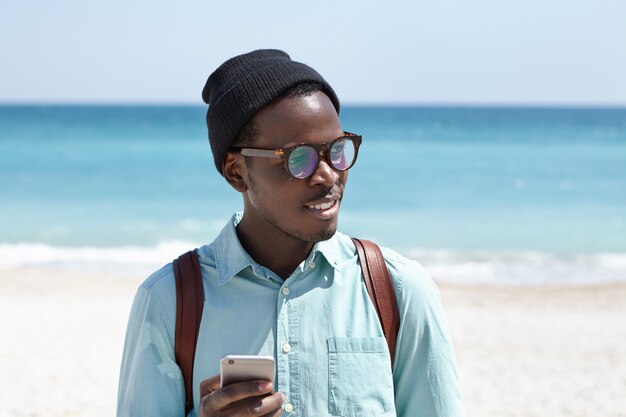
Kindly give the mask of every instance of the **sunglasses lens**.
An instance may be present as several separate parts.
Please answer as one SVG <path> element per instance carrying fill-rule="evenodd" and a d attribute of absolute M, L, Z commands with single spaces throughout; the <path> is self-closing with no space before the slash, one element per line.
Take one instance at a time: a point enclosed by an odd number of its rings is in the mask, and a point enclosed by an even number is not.
<path fill-rule="evenodd" d="M 309 146 L 300 146 L 292 151 L 289 156 L 288 163 L 289 170 L 292 175 L 297 178 L 305 178 L 311 175 L 316 169 L 318 162 L 318 156 L 316 150 Z"/>
<path fill-rule="evenodd" d="M 330 150 L 330 160 L 334 168 L 338 170 L 342 171 L 346 170 L 350 168 L 354 162 L 355 157 L 356 153 L 356 149 L 355 145 L 353 141 L 347 138 L 346 138 L 335 141 Z"/>

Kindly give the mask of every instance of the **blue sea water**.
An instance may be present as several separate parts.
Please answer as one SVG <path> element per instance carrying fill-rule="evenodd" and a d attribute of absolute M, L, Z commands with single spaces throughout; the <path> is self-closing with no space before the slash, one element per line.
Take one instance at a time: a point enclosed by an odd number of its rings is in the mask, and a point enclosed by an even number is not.
<path fill-rule="evenodd" d="M 467 281 L 529 282 L 585 282 L 626 280 L 626 109 L 531 108 L 344 107 L 341 116 L 343 129 L 364 135 L 357 165 L 351 170 L 339 224 L 344 233 L 372 239 L 422 261 L 440 279 Z M 234 211 L 242 209 L 241 196 L 227 185 L 213 165 L 204 119 L 205 108 L 190 106 L 16 106 L 0 105 L 0 266 L 36 262 L 33 257 L 52 262 L 105 260 L 127 256 L 131 247 L 138 259 L 152 259 L 149 253 L 161 254 L 168 246 L 173 251 L 211 241 Z"/>

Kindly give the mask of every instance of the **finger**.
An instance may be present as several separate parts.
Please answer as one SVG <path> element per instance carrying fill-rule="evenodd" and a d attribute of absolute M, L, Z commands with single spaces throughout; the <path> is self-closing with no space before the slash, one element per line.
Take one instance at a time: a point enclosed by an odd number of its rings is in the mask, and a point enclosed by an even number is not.
<path fill-rule="evenodd" d="M 272 394 L 247 401 L 247 405 L 241 411 L 245 413 L 241 415 L 258 416 L 274 416 L 279 415 L 282 411 L 281 407 L 286 398 L 282 392 L 277 392 Z"/>
<path fill-rule="evenodd" d="M 276 417 L 282 415 L 282 408 L 280 408 L 274 412 L 272 412 L 263 416 L 264 417 Z"/>
<path fill-rule="evenodd" d="M 232 408 L 228 406 L 228 412 L 224 415 L 233 416 L 278 416 L 282 411 L 281 407 L 285 399 L 284 393 L 276 392 L 262 397 L 249 398 L 232 405 Z"/>
<path fill-rule="evenodd" d="M 248 381 L 239 383 L 235 383 L 222 388 L 220 388 L 205 396 L 201 399 L 203 406 L 211 410 L 219 410 L 233 403 L 247 398 L 261 395 L 271 393 L 273 389 L 273 384 L 268 381 L 257 380 L 255 381 Z"/>
<path fill-rule="evenodd" d="M 218 374 L 204 380 L 200 383 L 200 396 L 203 397 L 220 388 L 220 375 Z"/>

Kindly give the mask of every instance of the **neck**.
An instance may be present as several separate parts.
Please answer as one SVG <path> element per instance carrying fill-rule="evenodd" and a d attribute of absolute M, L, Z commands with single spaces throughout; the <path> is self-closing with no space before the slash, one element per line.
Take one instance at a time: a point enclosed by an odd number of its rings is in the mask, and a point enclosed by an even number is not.
<path fill-rule="evenodd" d="M 301 240 L 291 236 L 271 225 L 261 230 L 257 227 L 253 228 L 244 214 L 242 219 L 236 228 L 238 237 L 242 246 L 257 263 L 264 266 L 272 271 L 282 278 L 287 279 L 300 263 L 307 258 L 314 244 L 314 243 Z"/>

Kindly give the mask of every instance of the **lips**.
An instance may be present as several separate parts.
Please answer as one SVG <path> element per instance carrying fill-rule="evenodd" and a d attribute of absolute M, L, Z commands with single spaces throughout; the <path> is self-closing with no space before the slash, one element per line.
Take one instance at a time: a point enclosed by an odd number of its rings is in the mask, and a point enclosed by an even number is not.
<path fill-rule="evenodd" d="M 309 203 L 304 206 L 306 211 L 318 219 L 323 220 L 329 220 L 333 218 L 337 215 L 339 209 L 340 203 L 339 197 L 335 197 L 333 198 L 327 198 L 322 201 L 318 201 Z"/>
<path fill-rule="evenodd" d="M 335 204 L 337 200 L 333 200 L 326 203 L 324 203 L 316 204 L 312 206 L 308 206 L 308 208 L 310 208 L 318 210 L 326 210 L 330 208 Z"/>

